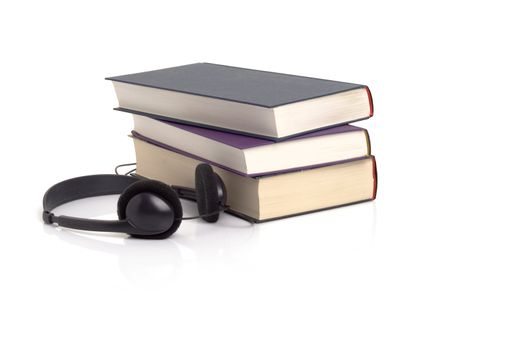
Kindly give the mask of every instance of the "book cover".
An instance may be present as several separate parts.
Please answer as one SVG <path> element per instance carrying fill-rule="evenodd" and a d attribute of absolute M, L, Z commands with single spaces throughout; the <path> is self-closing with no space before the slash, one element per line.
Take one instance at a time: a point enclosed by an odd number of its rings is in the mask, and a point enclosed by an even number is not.
<path fill-rule="evenodd" d="M 258 138 L 240 134 L 236 134 L 215 129 L 210 129 L 169 121 L 162 120 L 161 122 L 165 123 L 167 127 L 175 127 L 230 146 L 240 149 L 245 149 L 268 145 L 278 142 L 279 141 Z M 300 135 L 288 138 L 286 141 L 290 141 L 309 138 L 350 132 L 363 131 L 364 129 L 353 125 L 345 124 Z"/>
<path fill-rule="evenodd" d="M 107 80 L 184 93 L 225 100 L 268 108 L 272 108 L 342 92 L 366 87 L 365 85 L 271 72 L 207 63 L 197 63 L 182 66 L 106 78 Z"/>
<path fill-rule="evenodd" d="M 288 168 L 282 170 L 259 173 L 251 174 L 249 175 L 224 165 L 196 155 L 180 149 L 170 146 L 147 137 L 135 131 L 132 131 L 130 136 L 135 139 L 137 139 L 164 149 L 170 151 L 181 154 L 194 159 L 211 164 L 234 173 L 246 177 L 258 177 L 267 176 L 285 173 L 317 168 L 332 165 L 344 163 L 351 161 L 367 158 L 367 156 L 349 159 L 345 159 L 331 162 L 327 162 L 318 164 L 299 167 Z M 271 141 L 257 139 L 255 142 L 264 141 L 272 143 Z M 240 135 L 234 135 L 236 136 L 247 137 Z M 246 146 L 246 141 L 244 141 L 244 146 Z M 228 142 L 232 142 L 231 138 Z"/>

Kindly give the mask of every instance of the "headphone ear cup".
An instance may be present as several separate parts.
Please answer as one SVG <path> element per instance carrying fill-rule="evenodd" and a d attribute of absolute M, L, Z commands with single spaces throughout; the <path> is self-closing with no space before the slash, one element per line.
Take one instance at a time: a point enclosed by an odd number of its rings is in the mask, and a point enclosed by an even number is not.
<path fill-rule="evenodd" d="M 202 217 L 205 221 L 212 223 L 217 221 L 219 217 L 220 204 L 219 203 L 219 196 L 217 188 L 218 184 L 216 175 L 215 175 L 211 166 L 205 163 L 197 165 L 195 172 L 195 186 L 196 198 L 199 215 L 206 215 Z M 216 214 L 208 215 L 207 214 L 216 212 Z"/>
<path fill-rule="evenodd" d="M 167 185 L 161 182 L 153 180 L 142 180 L 132 184 L 123 191 L 119 198 L 117 206 L 117 211 L 119 219 L 122 220 L 126 219 L 126 208 L 130 200 L 138 194 L 140 193 L 147 192 L 152 193 L 160 197 L 168 203 L 172 208 L 175 219 L 170 227 L 164 232 L 157 234 L 145 236 L 135 236 L 138 238 L 157 239 L 163 239 L 169 237 L 177 230 L 181 223 L 182 213 L 182 207 L 179 199 L 176 193 Z"/>

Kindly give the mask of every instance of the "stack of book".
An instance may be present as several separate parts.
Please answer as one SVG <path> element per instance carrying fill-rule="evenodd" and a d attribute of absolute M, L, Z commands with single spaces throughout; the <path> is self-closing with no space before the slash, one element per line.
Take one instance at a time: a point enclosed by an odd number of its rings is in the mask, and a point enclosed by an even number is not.
<path fill-rule="evenodd" d="M 372 97 L 367 86 L 207 63 L 198 63 L 177 67 L 109 78 L 113 83 L 119 103 L 117 110 L 132 113 L 134 120 L 132 135 L 135 147 L 138 175 L 178 186 L 194 187 L 194 169 L 201 162 L 209 163 L 225 183 L 228 195 L 229 212 L 252 222 L 271 220 L 371 200 L 376 197 L 377 181 L 375 159 L 371 154 L 368 130 L 347 123 L 368 118 L 373 115 Z"/>

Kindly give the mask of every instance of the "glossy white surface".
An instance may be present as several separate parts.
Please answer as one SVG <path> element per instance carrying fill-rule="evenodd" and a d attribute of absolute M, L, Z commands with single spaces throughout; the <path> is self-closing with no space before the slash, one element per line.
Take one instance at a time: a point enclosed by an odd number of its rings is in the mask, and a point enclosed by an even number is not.
<path fill-rule="evenodd" d="M 0 349 L 242 349 L 523 349 L 525 320 L 524 130 L 523 12 L 515 2 L 503 1 L 493 4 L 445 1 L 433 6 L 420 2 L 323 2 L 318 4 L 271 2 L 256 5 L 244 2 L 146 3 L 116 2 L 81 6 L 73 2 L 33 1 L 2 4 L 2 138 L 2 223 L 0 243 Z M 40 218 L 41 197 L 48 186 L 63 179 L 86 174 L 111 172 L 115 164 L 133 160 L 133 145 L 126 136 L 132 128 L 131 116 L 110 110 L 117 104 L 112 87 L 103 77 L 197 62 L 205 61 L 368 84 L 374 96 L 376 117 L 358 124 L 369 129 L 379 172 L 378 199 L 373 202 L 254 226 L 225 214 L 215 226 L 198 221 L 184 222 L 177 234 L 165 241 L 139 241 L 117 236 L 81 234 L 42 225 Z M 117 197 L 71 203 L 62 212 L 111 218 Z M 183 203 L 187 214 L 195 213 L 194 204 Z"/>

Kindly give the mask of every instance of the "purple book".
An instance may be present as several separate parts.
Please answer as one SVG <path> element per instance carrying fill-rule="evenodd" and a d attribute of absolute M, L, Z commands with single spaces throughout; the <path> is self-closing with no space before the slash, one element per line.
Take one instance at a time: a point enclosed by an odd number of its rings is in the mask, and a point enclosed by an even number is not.
<path fill-rule="evenodd" d="M 291 171 L 295 171 L 345 162 L 354 159 L 359 159 L 370 155 L 370 143 L 366 129 L 350 125 L 343 125 L 321 130 L 287 139 L 279 142 L 216 130 L 134 115 L 135 128 L 132 132 L 133 137 L 181 154 L 213 164 L 244 176 L 260 176 Z"/>

